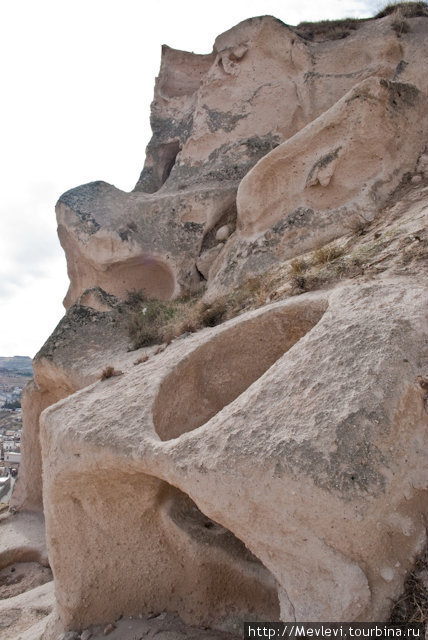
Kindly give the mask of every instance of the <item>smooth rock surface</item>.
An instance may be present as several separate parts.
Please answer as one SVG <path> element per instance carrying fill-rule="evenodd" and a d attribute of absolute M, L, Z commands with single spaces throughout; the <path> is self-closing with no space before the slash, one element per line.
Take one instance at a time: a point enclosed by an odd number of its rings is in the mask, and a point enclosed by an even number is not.
<path fill-rule="evenodd" d="M 375 620 L 387 615 L 391 599 L 397 596 L 407 571 L 424 544 L 427 472 L 427 419 L 417 375 L 428 366 L 426 313 L 428 291 L 396 281 L 348 287 L 321 294 L 309 294 L 253 312 L 174 344 L 152 361 L 145 363 L 104 384 L 98 383 L 53 406 L 42 415 L 42 447 L 44 459 L 44 492 L 50 556 L 55 571 L 57 600 L 63 621 L 72 626 L 129 613 L 143 602 L 146 609 L 176 610 L 187 622 L 213 625 L 231 615 L 243 620 L 251 609 L 266 617 L 302 620 Z M 253 555 L 227 552 L 241 540 Z M 234 600 L 228 590 L 236 579 L 242 599 Z M 212 536 L 218 525 L 222 534 L 215 545 Z M 215 523 L 203 527 L 205 515 Z M 174 559 L 185 556 L 184 568 Z M 71 532 L 82 531 L 78 541 Z M 90 576 L 82 567 L 91 564 Z M 205 574 L 209 565 L 215 574 Z"/>
<path fill-rule="evenodd" d="M 167 627 L 176 612 L 189 624 L 212 628 L 202 638 L 240 632 L 243 619 L 365 621 L 386 619 L 412 565 L 426 544 L 428 453 L 426 379 L 428 375 L 427 206 L 427 170 L 428 19 L 409 18 L 410 32 L 396 36 L 390 18 L 362 22 L 346 39 L 310 42 L 279 20 L 267 16 L 247 20 L 216 38 L 212 54 L 197 55 L 164 47 L 152 108 L 152 137 L 140 179 L 131 194 L 99 180 L 64 193 L 57 205 L 59 236 L 67 257 L 70 286 L 65 302 L 67 313 L 34 360 L 34 380 L 24 394 L 23 461 L 12 504 L 19 510 L 45 508 L 49 558 L 55 577 L 56 609 L 47 604 L 40 615 L 29 606 L 28 620 L 12 607 L 5 608 L 4 628 L 23 630 L 23 640 L 55 640 L 60 633 L 99 626 L 95 638 L 114 621 L 110 638 L 128 637 L 139 626 L 119 616 L 146 614 L 164 640 L 186 632 L 182 626 Z M 263 305 L 273 295 L 290 297 L 243 314 L 219 326 L 132 354 L 122 319 L 126 294 L 141 290 L 163 300 L 206 289 L 205 300 L 237 294 L 250 277 L 278 266 L 276 290 L 258 292 Z M 302 263 L 286 262 L 339 237 L 342 262 L 306 254 Z M 317 291 L 305 292 L 304 284 L 309 263 L 318 273 Z M 101 379 L 107 366 L 124 374 Z"/>

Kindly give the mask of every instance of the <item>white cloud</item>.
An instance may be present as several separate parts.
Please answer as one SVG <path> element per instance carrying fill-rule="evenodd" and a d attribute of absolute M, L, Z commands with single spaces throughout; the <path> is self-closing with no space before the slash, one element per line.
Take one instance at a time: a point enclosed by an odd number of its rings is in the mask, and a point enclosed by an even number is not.
<path fill-rule="evenodd" d="M 0 195 L 0 355 L 35 354 L 61 316 L 61 301 L 67 289 L 65 264 L 55 231 L 54 203 L 61 193 L 70 188 L 92 180 L 103 179 L 125 190 L 132 189 L 143 166 L 145 147 L 150 137 L 149 110 L 155 77 L 159 68 L 161 44 L 203 53 L 211 51 L 215 36 L 251 15 L 271 14 L 292 25 L 304 20 L 371 15 L 379 3 L 360 0 L 289 1 L 259 0 L 207 3 L 194 0 L 167 0 L 149 3 L 142 0 L 77 0 L 69 2 L 54 0 L 22 0 L 0 4 L 0 42 L 2 99 L 0 105 L 2 136 L 0 155 L 1 190 Z"/>

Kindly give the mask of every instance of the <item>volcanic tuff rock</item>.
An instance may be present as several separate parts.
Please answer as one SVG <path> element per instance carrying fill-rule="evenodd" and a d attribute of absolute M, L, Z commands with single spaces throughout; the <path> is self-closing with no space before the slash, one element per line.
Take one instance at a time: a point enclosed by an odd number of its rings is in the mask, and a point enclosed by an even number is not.
<path fill-rule="evenodd" d="M 406 173 L 414 169 L 426 135 L 427 51 L 426 18 L 412 18 L 412 36 L 397 38 L 388 19 L 368 23 L 344 40 L 310 44 L 276 18 L 265 17 L 246 20 L 217 38 L 211 55 L 197 55 L 163 47 L 161 68 L 156 83 L 151 122 L 154 135 L 148 146 L 145 167 L 133 192 L 127 194 L 106 183 L 96 181 L 63 194 L 57 206 L 59 236 L 67 257 L 70 286 L 65 302 L 67 308 L 88 288 L 96 285 L 121 298 L 130 288 L 143 288 L 151 295 L 167 299 L 200 287 L 204 278 L 214 290 L 230 285 L 228 267 L 244 246 L 249 257 L 234 273 L 235 284 L 242 280 L 242 272 L 262 272 L 266 266 L 300 253 L 334 237 L 344 234 L 359 216 L 371 220 Z M 215 230 L 227 223 L 236 229 L 236 191 L 243 176 L 268 153 L 240 187 L 238 201 L 238 228 L 216 260 L 211 283 L 209 270 L 198 271 L 198 256 L 215 245 Z M 267 229 L 274 235 L 261 261 L 254 240 L 264 241 Z"/>
<path fill-rule="evenodd" d="M 270 620 L 280 615 L 285 619 L 377 620 L 388 614 L 391 598 L 397 597 L 412 558 L 424 547 L 427 470 L 426 409 L 416 375 L 428 362 L 427 292 L 399 280 L 304 296 L 267 307 L 182 341 L 177 341 L 155 359 L 127 370 L 125 375 L 92 385 L 45 411 L 42 417 L 42 448 L 44 459 L 44 494 L 50 558 L 56 571 L 58 605 L 66 625 L 77 627 L 137 610 L 176 609 L 186 621 L 201 624 L 228 623 L 255 610 Z"/>
<path fill-rule="evenodd" d="M 428 374 L 427 264 L 428 178 L 427 159 L 428 19 L 409 17 L 410 32 L 396 35 L 391 17 L 365 22 L 346 39 L 311 43 L 275 18 L 250 18 L 217 38 L 212 54 L 202 56 L 164 48 L 152 109 L 153 135 L 137 187 L 128 194 L 100 181 L 63 194 L 57 206 L 60 239 L 66 253 L 70 278 L 66 316 L 34 360 L 35 382 L 25 397 L 24 465 L 14 500 L 19 508 L 40 508 L 43 493 L 49 555 L 54 572 L 57 606 L 63 628 L 74 629 L 110 622 L 122 615 L 156 611 L 177 612 L 188 623 L 236 631 L 242 619 L 384 620 L 426 538 L 428 465 L 427 400 L 422 382 Z M 262 307 L 190 336 L 185 334 L 170 344 L 130 353 L 122 316 L 126 292 L 143 288 L 152 297 L 169 298 L 205 288 L 205 300 L 214 300 L 222 293 L 239 297 L 250 274 L 276 274 L 275 284 L 261 296 Z"/>

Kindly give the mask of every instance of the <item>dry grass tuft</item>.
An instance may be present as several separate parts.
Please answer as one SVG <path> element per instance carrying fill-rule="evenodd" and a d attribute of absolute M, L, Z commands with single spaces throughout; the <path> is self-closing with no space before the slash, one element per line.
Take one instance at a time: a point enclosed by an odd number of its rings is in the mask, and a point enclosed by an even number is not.
<path fill-rule="evenodd" d="M 423 17 L 428 17 L 428 7 L 427 2 L 419 1 L 417 2 L 390 2 L 380 11 L 374 16 L 374 19 L 382 18 L 390 15 L 399 10 L 404 18 Z"/>
<path fill-rule="evenodd" d="M 309 266 L 305 259 L 300 258 L 296 258 L 291 261 L 290 265 L 291 271 L 292 276 L 298 276 L 306 272 Z"/>
<path fill-rule="evenodd" d="M 394 605 L 388 622 L 391 624 L 407 626 L 420 623 L 425 624 L 428 622 L 428 549 L 417 562 L 414 569 L 407 578 L 403 593 Z"/>
<path fill-rule="evenodd" d="M 400 7 L 391 15 L 393 16 L 391 25 L 393 30 L 394 30 L 399 38 L 403 33 L 407 33 L 411 30 L 409 22 L 405 18 Z"/>
<path fill-rule="evenodd" d="M 297 34 L 302 38 L 306 40 L 319 42 L 346 38 L 353 31 L 358 29 L 359 25 L 369 20 L 382 18 L 400 11 L 401 19 L 394 21 L 392 26 L 398 34 L 405 33 L 410 30 L 410 26 L 405 20 L 406 18 L 423 17 L 428 17 L 428 6 L 426 2 L 421 1 L 419 2 L 390 2 L 372 18 L 364 19 L 347 18 L 339 20 L 324 20 L 316 22 L 301 22 L 294 29 Z"/>
<path fill-rule="evenodd" d="M 113 366 L 107 366 L 102 372 L 101 377 L 100 375 L 100 380 L 105 380 L 115 376 L 118 376 L 124 374 L 122 373 L 124 372 L 115 370 Z"/>
<path fill-rule="evenodd" d="M 343 248 L 335 244 L 329 244 L 331 245 L 326 245 L 315 250 L 313 254 L 315 263 L 320 264 L 326 264 L 333 261 L 342 256 L 344 252 Z"/>
<path fill-rule="evenodd" d="M 346 18 L 341 20 L 325 20 L 317 22 L 300 22 L 295 29 L 298 35 L 306 40 L 315 41 L 319 41 L 343 39 L 350 35 L 351 31 L 357 29 L 361 20 L 350 18 Z"/>
<path fill-rule="evenodd" d="M 206 327 L 213 327 L 245 311 L 263 306 L 275 296 L 278 283 L 269 273 L 249 278 L 245 281 L 231 293 L 209 302 L 196 296 L 179 299 L 173 301 L 147 300 L 143 302 L 138 301 L 136 307 L 127 302 L 127 312 L 126 316 L 128 333 L 133 349 L 164 343 L 168 344 L 174 339 L 184 334 L 196 332 Z M 141 361 L 137 360 L 136 365 Z"/>
<path fill-rule="evenodd" d="M 146 302 L 148 299 L 145 293 L 142 289 L 136 290 L 138 289 L 134 289 L 127 292 L 126 305 L 131 308 L 135 308 L 140 305 Z"/>
<path fill-rule="evenodd" d="M 174 303 L 157 300 L 147 300 L 144 304 L 141 309 L 129 311 L 127 315 L 127 324 L 128 334 L 131 340 L 133 349 L 136 349 L 162 343 L 164 338 L 163 329 L 176 313 L 176 306 Z"/>

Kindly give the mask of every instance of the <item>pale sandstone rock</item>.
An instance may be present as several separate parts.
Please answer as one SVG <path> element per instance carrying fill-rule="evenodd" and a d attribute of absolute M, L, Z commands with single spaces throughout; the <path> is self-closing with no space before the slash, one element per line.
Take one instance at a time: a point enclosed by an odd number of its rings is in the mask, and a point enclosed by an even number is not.
<path fill-rule="evenodd" d="M 250 609 L 269 618 L 281 617 L 302 620 L 381 620 L 400 591 L 406 573 L 425 542 L 424 514 L 428 473 L 426 413 L 421 390 L 415 378 L 428 365 L 426 309 L 427 291 L 396 280 L 375 285 L 355 286 L 321 294 L 309 294 L 250 313 L 172 345 L 158 357 L 104 384 L 97 383 L 52 407 L 43 414 L 44 491 L 50 556 L 56 576 L 56 591 L 60 614 L 67 625 L 83 625 L 139 610 L 177 610 L 187 622 L 213 624 L 231 615 L 244 619 Z M 239 549 L 240 539 L 254 555 Z M 188 494 L 202 514 L 187 500 Z M 176 561 L 183 556 L 185 569 Z"/>
<path fill-rule="evenodd" d="M 69 191 L 60 198 L 57 207 L 59 235 L 67 257 L 70 287 L 64 303 L 67 308 L 87 289 L 96 285 L 121 298 L 132 288 L 144 288 L 149 295 L 167 299 L 201 286 L 195 263 L 207 236 L 223 219 L 234 202 L 239 182 L 258 160 L 321 116 L 356 85 L 373 76 L 415 85 L 425 96 L 428 90 L 426 21 L 423 17 L 412 19 L 412 33 L 399 39 L 393 33 L 387 20 L 366 23 L 345 40 L 310 44 L 277 19 L 266 16 L 244 21 L 217 38 L 212 54 L 200 55 L 164 48 L 152 106 L 153 137 L 148 146 L 145 166 L 134 191 L 127 194 L 103 182 L 95 182 Z M 357 150 L 348 133 L 346 146 L 348 161 L 338 158 L 337 178 L 347 170 L 364 184 L 365 165 L 353 167 L 349 158 Z M 331 164 L 310 177 L 306 194 L 313 191 L 313 199 L 323 188 L 330 193 Z M 398 182 L 390 178 L 395 152 L 389 150 L 385 177 L 372 158 L 369 164 L 387 184 L 374 191 L 382 196 Z M 314 163 L 337 149 L 338 143 L 330 128 L 331 140 L 317 140 Z M 416 151 L 409 142 L 403 149 L 403 165 L 411 165 Z M 255 212 L 240 215 L 243 231 L 250 234 Z M 352 125 L 358 130 L 358 113 L 351 122 L 341 112 L 341 128 Z M 410 117 L 409 128 L 413 133 L 420 123 L 416 109 Z M 340 207 L 349 195 L 349 207 L 354 203 L 351 191 L 341 189 Z M 325 194 L 320 194 L 325 209 L 338 208 Z M 309 167 L 301 176 L 299 167 L 292 167 L 298 172 L 297 185 L 308 178 Z M 321 220 L 316 220 L 322 237 L 328 235 Z M 314 137 L 307 133 L 302 138 L 312 144 Z M 370 202 L 370 211 L 381 205 Z M 279 258 L 270 252 L 271 263 Z M 377 108 L 376 122 L 382 116 Z M 367 109 L 361 114 L 367 120 Z"/>
<path fill-rule="evenodd" d="M 233 276 L 235 283 L 246 273 L 253 271 L 262 272 L 271 265 L 318 247 L 349 232 L 358 222 L 372 221 L 405 175 L 414 171 L 427 137 L 427 102 L 425 96 L 413 86 L 390 82 L 377 78 L 370 78 L 357 85 L 332 107 L 291 138 L 265 156 L 241 181 L 237 195 L 238 217 L 237 233 L 230 239 L 224 251 L 211 270 L 209 288 L 217 292 Z"/>
<path fill-rule="evenodd" d="M 231 231 L 229 226 L 227 225 L 223 225 L 217 230 L 216 235 L 216 240 L 221 241 L 223 241 L 227 239 L 230 235 Z"/>
<path fill-rule="evenodd" d="M 57 206 L 60 239 L 67 256 L 70 286 L 65 302 L 69 312 L 35 360 L 35 383 L 26 391 L 23 466 L 14 499 L 16 506 L 38 508 L 42 498 L 39 416 L 42 420 L 43 486 L 50 552 L 62 629 L 105 623 L 127 612 L 178 611 L 187 622 L 230 629 L 250 615 L 297 620 L 373 620 L 385 617 L 423 543 L 428 471 L 425 394 L 417 380 L 427 372 L 426 290 L 404 276 L 403 267 L 375 282 L 300 297 L 240 317 L 225 325 L 173 343 L 163 352 L 134 368 L 136 354 L 126 354 L 127 340 L 119 326 L 120 300 L 131 290 L 144 289 L 150 295 L 166 299 L 202 286 L 198 269 L 208 279 L 208 293 L 228 292 L 245 277 L 344 233 L 356 211 L 374 218 L 405 172 L 426 174 L 426 112 L 428 43 L 426 19 L 410 19 L 412 31 L 397 39 L 387 19 L 365 23 L 346 40 L 308 44 L 282 22 L 265 16 L 245 21 L 217 38 L 212 55 L 200 56 L 164 47 L 152 111 L 153 137 L 148 147 L 145 166 L 134 191 L 128 194 L 100 181 L 64 193 Z M 231 234 L 215 258 L 217 234 L 227 225 Z M 124 375 L 98 382 L 105 365 L 123 371 Z M 293 233 L 282 205 L 296 212 Z M 415 236 L 407 249 L 410 259 L 419 229 L 415 218 Z M 237 231 L 235 198 L 241 178 Z M 399 216 L 406 201 L 390 213 Z M 317 213 L 307 220 L 302 208 Z M 421 191 L 419 218 L 423 219 Z"/>
<path fill-rule="evenodd" d="M 283 233 L 291 247 L 298 245 L 300 252 L 311 248 L 310 243 L 323 242 L 349 230 L 349 224 L 360 216 L 370 221 L 390 194 L 400 182 L 404 175 L 416 166 L 427 137 L 426 98 L 412 85 L 391 82 L 378 78 L 370 78 L 358 84 L 332 107 L 297 134 L 269 153 L 247 174 L 240 184 L 237 197 L 238 213 L 238 229 L 243 236 L 263 232 L 281 222 L 285 228 Z M 310 232 L 306 225 L 313 228 L 315 237 L 305 243 L 302 238 Z M 303 220 L 296 234 L 295 226 L 299 212 L 303 213 Z"/>
<path fill-rule="evenodd" d="M 196 265 L 199 271 L 204 277 L 204 278 L 208 280 L 210 268 L 220 253 L 223 248 L 222 243 L 206 251 L 200 255 L 196 262 Z"/>
<path fill-rule="evenodd" d="M 119 322 L 120 316 L 116 308 L 118 301 L 99 289 L 92 289 L 82 296 L 85 306 L 79 304 L 73 305 L 33 360 L 34 380 L 25 387 L 22 398 L 23 415 L 22 462 L 18 479 L 10 503 L 12 507 L 23 509 L 38 510 L 42 508 L 42 489 L 41 460 L 39 436 L 39 418 L 42 411 L 47 407 L 99 378 L 105 366 L 119 366 L 128 345 L 128 338 Z M 106 344 L 112 345 L 106 350 Z"/>
<path fill-rule="evenodd" d="M 0 636 L 1 640 L 44 640 L 48 637 L 46 633 L 47 626 L 52 618 L 52 612 L 55 603 L 54 588 L 53 581 L 45 584 L 11 598 L 0 600 Z M 53 639 L 56 640 L 58 634 L 55 634 Z"/>
<path fill-rule="evenodd" d="M 6 517 L 3 516 L 1 520 L 1 536 L 0 569 L 7 567 L 16 563 L 31 562 L 35 562 L 45 567 L 48 567 L 48 561 L 46 547 L 44 520 L 42 513 L 18 512 L 14 514 L 10 514 Z"/>

